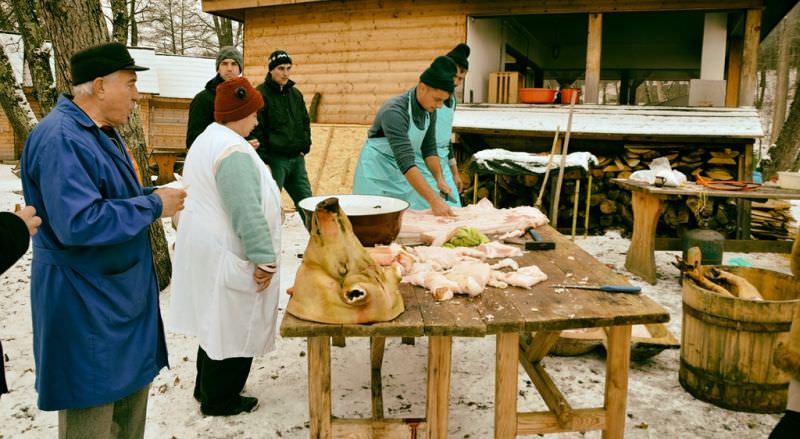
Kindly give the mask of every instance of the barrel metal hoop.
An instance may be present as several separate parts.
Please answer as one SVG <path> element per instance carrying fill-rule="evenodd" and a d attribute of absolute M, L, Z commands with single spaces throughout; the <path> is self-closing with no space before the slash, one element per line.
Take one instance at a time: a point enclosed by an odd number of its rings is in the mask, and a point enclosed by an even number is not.
<path fill-rule="evenodd" d="M 715 326 L 733 329 L 739 331 L 770 333 L 776 333 L 787 332 L 790 330 L 791 322 L 777 322 L 773 323 L 755 322 L 740 321 L 701 312 L 688 304 L 684 300 L 683 305 L 683 309 L 685 313 L 697 319 Z"/>
<path fill-rule="evenodd" d="M 745 391 L 778 391 L 787 390 L 789 385 L 788 381 L 784 383 L 750 383 L 725 379 L 719 375 L 711 373 L 705 370 L 689 364 L 681 355 L 680 362 L 680 367 L 685 369 L 705 382 L 719 383 Z"/>

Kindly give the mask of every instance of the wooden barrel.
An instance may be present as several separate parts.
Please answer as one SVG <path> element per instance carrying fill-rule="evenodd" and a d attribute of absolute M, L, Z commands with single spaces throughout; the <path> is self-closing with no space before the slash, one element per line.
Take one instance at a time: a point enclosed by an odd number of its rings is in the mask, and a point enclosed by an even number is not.
<path fill-rule="evenodd" d="M 688 278 L 683 280 L 683 315 L 679 378 L 681 386 L 697 398 L 731 410 L 761 413 L 783 412 L 786 404 L 789 376 L 772 364 L 773 351 L 779 341 L 786 341 L 796 306 L 800 306 L 800 282 L 789 275 L 763 269 L 739 267 L 722 267 L 728 271 L 743 277 L 752 283 L 764 297 L 765 301 L 753 301 L 723 296 L 700 287 Z"/>

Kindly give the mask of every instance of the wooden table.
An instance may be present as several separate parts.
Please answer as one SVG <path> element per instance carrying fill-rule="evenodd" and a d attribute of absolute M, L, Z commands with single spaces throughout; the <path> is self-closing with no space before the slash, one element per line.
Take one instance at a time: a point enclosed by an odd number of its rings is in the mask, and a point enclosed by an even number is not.
<path fill-rule="evenodd" d="M 664 206 L 664 198 L 679 196 L 698 196 L 732 198 L 743 200 L 786 199 L 800 199 L 800 191 L 763 186 L 756 190 L 745 191 L 714 190 L 691 182 L 682 187 L 658 187 L 642 182 L 625 179 L 612 179 L 614 183 L 632 192 L 632 202 L 634 221 L 631 242 L 626 258 L 625 266 L 632 273 L 638 275 L 651 284 L 656 284 L 655 249 L 680 250 L 675 242 L 666 242 L 661 246 L 656 245 L 656 227 Z M 739 209 L 739 229 L 738 240 L 725 240 L 725 250 L 734 251 L 788 251 L 792 241 L 781 242 L 769 241 L 770 245 L 755 245 L 756 241 L 750 240 L 749 221 L 750 210 L 748 206 Z"/>
<path fill-rule="evenodd" d="M 349 437 L 411 437 L 446 438 L 448 429 L 448 406 L 450 386 L 452 336 L 478 337 L 496 334 L 495 438 L 513 438 L 519 435 L 555 432 L 603 430 L 603 438 L 623 438 L 625 424 L 632 325 L 665 322 L 670 319 L 667 311 L 644 295 L 614 294 L 584 290 L 557 291 L 549 286 L 555 283 L 584 281 L 602 284 L 626 284 L 626 279 L 612 271 L 550 227 L 545 226 L 538 229 L 544 239 L 556 241 L 556 250 L 530 252 L 518 259 L 522 265 L 537 264 L 550 278 L 529 290 L 510 288 L 504 290 L 489 288 L 476 298 L 458 297 L 450 301 L 436 303 L 425 290 L 404 284 L 401 288 L 406 307 L 406 311 L 393 321 L 370 325 L 331 325 L 302 321 L 286 313 L 280 328 L 283 337 L 307 337 L 309 394 L 310 438 Z M 608 327 L 608 350 L 604 406 L 595 408 L 572 408 L 540 363 L 563 329 Z M 384 419 L 380 384 L 380 368 L 385 337 L 411 337 L 428 336 L 427 398 L 425 419 Z M 339 336 L 371 337 L 372 387 L 373 415 L 371 419 L 334 419 L 331 415 L 331 385 L 330 340 Z M 547 404 L 549 412 L 517 413 L 518 381 L 518 362 L 522 365 Z"/>

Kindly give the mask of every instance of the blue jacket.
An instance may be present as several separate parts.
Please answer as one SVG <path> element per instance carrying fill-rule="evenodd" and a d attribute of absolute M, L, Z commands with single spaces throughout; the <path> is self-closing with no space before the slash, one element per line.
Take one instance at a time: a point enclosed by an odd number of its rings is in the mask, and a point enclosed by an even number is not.
<path fill-rule="evenodd" d="M 160 217 L 162 205 L 159 197 L 140 185 L 131 161 L 117 132 L 113 133 L 120 145 L 115 145 L 78 106 L 62 94 L 53 110 L 30 132 L 21 158 L 22 182 L 26 203 L 34 206 L 43 221 L 38 234 L 33 237 L 33 256 L 31 272 L 31 299 L 38 407 L 42 410 L 58 410 L 91 407 L 108 403 L 129 395 L 149 383 L 167 363 L 166 345 L 159 309 L 157 284 L 152 260 L 148 226 Z"/>

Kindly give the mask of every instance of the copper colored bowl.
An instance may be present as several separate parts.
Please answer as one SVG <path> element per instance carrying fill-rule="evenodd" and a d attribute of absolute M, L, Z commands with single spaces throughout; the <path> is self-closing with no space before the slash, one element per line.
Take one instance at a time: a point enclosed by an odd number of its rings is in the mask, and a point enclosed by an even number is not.
<path fill-rule="evenodd" d="M 325 195 L 306 198 L 300 201 L 299 206 L 304 211 L 306 228 L 310 229 L 312 214 L 319 202 L 331 197 L 338 198 L 340 206 L 352 224 L 354 234 L 365 247 L 377 245 L 387 245 L 396 239 L 400 231 L 403 213 L 409 206 L 408 202 L 396 198 L 383 196 L 345 194 L 347 195 Z"/>
<path fill-rule="evenodd" d="M 523 103 L 529 103 L 550 104 L 554 101 L 556 93 L 556 89 L 540 88 L 521 88 L 519 91 L 519 100 Z"/>

